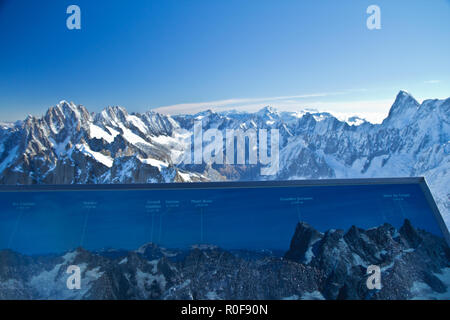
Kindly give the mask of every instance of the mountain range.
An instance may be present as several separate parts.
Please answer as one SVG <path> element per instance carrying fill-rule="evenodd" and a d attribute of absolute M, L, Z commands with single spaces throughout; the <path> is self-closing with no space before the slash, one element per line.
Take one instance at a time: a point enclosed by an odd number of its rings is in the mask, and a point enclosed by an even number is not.
<path fill-rule="evenodd" d="M 443 100 L 434 99 L 417 102 L 412 95 L 400 90 L 387 116 L 381 124 L 373 124 L 357 117 L 342 121 L 328 113 L 309 110 L 294 112 L 282 112 L 268 106 L 255 113 L 234 111 L 218 112 L 208 110 L 195 114 L 169 116 L 150 111 L 143 113 L 128 113 L 126 109 L 117 106 L 109 107 L 98 113 L 90 113 L 85 107 L 64 101 L 51 108 L 41 117 L 29 116 L 24 120 L 13 123 L 0 123 L 0 184 L 73 184 L 134 183 L 212 181 L 271 180 L 419 176 L 425 177 L 447 225 L 450 225 L 450 192 L 448 187 L 450 179 L 450 98 Z M 252 165 L 183 164 L 179 161 L 192 145 L 186 135 L 186 130 L 192 133 L 195 121 L 201 121 L 204 130 L 211 129 L 278 129 L 280 137 L 279 170 L 270 176 L 261 176 L 260 164 Z"/>
<path fill-rule="evenodd" d="M 134 251 L 124 250 L 112 250 L 90 251 L 80 248 L 60 254 L 27 256 L 10 250 L 0 250 L 0 299 L 229 299 L 450 299 L 450 251 L 444 240 L 425 231 L 414 228 L 409 221 L 405 219 L 403 226 L 397 229 L 388 224 L 366 230 L 353 226 L 347 231 L 334 229 L 321 233 L 305 222 L 298 223 L 288 251 L 280 255 L 265 251 L 225 250 L 211 245 L 199 245 L 183 250 L 161 248 L 151 242 Z M 377 264 L 381 270 L 381 289 L 369 290 L 366 285 L 368 265 Z M 66 285 L 69 276 L 66 271 L 70 265 L 79 266 L 81 273 L 81 286 L 79 290 L 69 290 Z"/>

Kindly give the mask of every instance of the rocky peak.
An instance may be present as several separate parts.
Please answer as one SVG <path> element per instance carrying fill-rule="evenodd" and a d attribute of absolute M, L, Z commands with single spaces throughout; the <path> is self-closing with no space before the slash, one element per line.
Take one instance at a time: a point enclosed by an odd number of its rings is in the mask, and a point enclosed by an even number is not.
<path fill-rule="evenodd" d="M 354 225 L 346 232 L 346 234 L 344 236 L 349 239 L 353 239 L 360 238 L 361 236 L 361 230 Z"/>
<path fill-rule="evenodd" d="M 401 90 L 398 94 L 396 98 L 394 103 L 390 109 L 388 116 L 383 122 L 385 124 L 397 125 L 400 126 L 412 118 L 415 112 L 416 112 L 420 105 L 415 99 L 412 95 L 405 91 Z"/>
<path fill-rule="evenodd" d="M 418 246 L 422 241 L 421 237 L 417 231 L 412 225 L 410 221 L 406 218 L 403 225 L 399 230 L 399 231 L 403 238 L 407 241 L 410 246 L 414 248 Z"/>
<path fill-rule="evenodd" d="M 255 115 L 264 123 L 260 124 L 263 128 L 267 125 L 274 125 L 280 118 L 280 113 L 274 108 L 270 106 L 266 106 L 258 111 Z"/>
<path fill-rule="evenodd" d="M 164 135 L 168 136 L 172 135 L 174 131 L 180 127 L 178 123 L 170 116 L 151 111 L 148 111 L 140 117 L 147 127 L 150 134 L 154 136 Z"/>
<path fill-rule="evenodd" d="M 86 108 L 85 107 L 81 105 L 77 105 L 72 102 L 62 101 L 55 107 L 57 108 L 63 113 L 66 118 L 70 118 L 71 119 L 85 122 L 90 120 L 90 115 Z"/>
<path fill-rule="evenodd" d="M 86 108 L 81 105 L 76 105 L 72 102 L 63 101 L 55 106 L 49 108 L 43 117 L 39 121 L 39 125 L 44 127 L 52 134 L 57 135 L 62 134 L 66 136 L 80 132 L 82 128 L 87 130 L 89 124 L 92 120 L 91 116 Z"/>
<path fill-rule="evenodd" d="M 105 125 L 109 125 L 115 127 L 119 124 L 122 123 L 127 122 L 127 120 L 128 112 L 123 107 L 117 106 L 109 106 L 95 116 L 95 122 L 97 122 L 101 123 Z"/>
<path fill-rule="evenodd" d="M 161 249 L 157 244 L 151 242 L 143 245 L 136 250 L 136 252 L 144 257 L 149 260 L 158 259 L 164 256 L 164 255 Z"/>
<path fill-rule="evenodd" d="M 271 106 L 266 106 L 264 107 L 257 112 L 258 115 L 265 115 L 276 114 L 279 112 L 276 109 Z"/>
<path fill-rule="evenodd" d="M 285 258 L 292 260 L 301 262 L 305 261 L 307 252 L 314 243 L 322 238 L 323 235 L 311 226 L 305 222 L 298 222 L 294 235 L 291 241 L 290 247 L 288 251 L 285 255 Z"/>

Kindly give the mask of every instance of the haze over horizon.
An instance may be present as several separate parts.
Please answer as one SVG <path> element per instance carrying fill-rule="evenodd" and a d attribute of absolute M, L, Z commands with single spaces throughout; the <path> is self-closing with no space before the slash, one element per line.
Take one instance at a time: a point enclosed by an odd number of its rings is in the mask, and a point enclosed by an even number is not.
<path fill-rule="evenodd" d="M 334 103 L 335 109 L 331 111 L 330 107 L 333 103 L 324 104 L 318 103 L 315 105 L 300 107 L 288 104 L 280 106 L 261 103 L 261 101 L 277 101 L 278 97 L 261 100 L 252 101 L 252 99 L 232 99 L 221 101 L 199 103 L 197 104 L 182 104 L 174 106 L 160 107 L 137 112 L 129 109 L 125 106 L 118 106 L 125 108 L 129 114 L 140 113 L 144 113 L 148 111 L 152 111 L 168 115 L 174 115 L 195 114 L 210 110 L 214 112 L 239 112 L 256 113 L 267 107 L 272 108 L 279 112 L 304 112 L 317 113 L 328 112 L 341 121 L 346 121 L 355 116 L 374 124 L 379 124 L 387 117 L 396 97 L 391 100 L 381 101 L 356 101 L 351 104 L 341 103 Z M 44 115 L 49 108 L 65 102 L 83 106 L 90 112 L 97 113 L 109 107 L 118 105 L 105 106 L 98 111 L 94 112 L 88 106 L 69 99 L 63 99 L 60 102 L 48 107 L 42 114 L 29 114 L 21 119 L 10 120 L 4 121 L 0 118 L 0 123 L 12 123 L 23 120 L 29 116 L 39 117 Z M 428 99 L 417 99 L 410 93 L 405 90 L 400 90 L 399 95 L 402 91 L 407 93 L 420 103 L 426 100 L 433 100 L 432 98 Z M 371 108 L 379 106 L 378 110 L 382 109 L 385 112 L 372 112 Z M 255 102 L 254 104 L 238 105 L 244 102 Z M 359 108 L 352 110 L 353 105 L 358 105 Z M 233 108 L 233 104 L 238 104 L 234 107 Z M 448 97 L 441 100 L 450 98 Z"/>

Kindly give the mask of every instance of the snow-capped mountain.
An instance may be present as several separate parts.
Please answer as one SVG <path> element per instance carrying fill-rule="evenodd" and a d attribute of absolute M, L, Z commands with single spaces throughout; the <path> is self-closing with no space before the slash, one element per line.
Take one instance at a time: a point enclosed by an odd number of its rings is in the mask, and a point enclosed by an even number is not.
<path fill-rule="evenodd" d="M 30 116 L 22 122 L 12 126 L 4 126 L 0 134 L 0 146 L 1 156 L 0 161 L 1 183 L 6 184 L 26 184 L 45 183 L 49 184 L 82 183 L 120 183 L 194 181 L 205 180 L 200 175 L 184 172 L 174 167 L 171 161 L 172 155 L 178 151 L 173 145 L 178 146 L 173 134 L 178 127 L 177 123 L 170 118 L 151 112 L 140 115 L 130 115 L 122 107 L 110 107 L 97 114 L 90 114 L 84 107 L 63 101 L 55 107 L 51 107 L 43 117 L 39 118 Z"/>
<path fill-rule="evenodd" d="M 209 110 L 193 115 L 168 116 L 149 111 L 143 114 L 130 114 L 122 107 L 109 107 L 97 114 L 91 114 L 84 107 L 63 101 L 51 108 L 41 117 L 30 116 L 21 122 L 0 124 L 0 184 L 118 183 L 133 183 L 224 180 L 296 179 L 425 176 L 446 222 L 450 226 L 450 192 L 448 187 L 450 179 L 450 98 L 443 100 L 426 100 L 419 104 L 408 92 L 400 91 L 386 119 L 380 124 L 372 124 L 355 116 L 343 122 L 330 114 L 311 110 L 292 112 L 281 112 L 269 106 L 255 113 L 231 111 L 217 113 Z M 221 130 L 230 129 L 278 129 L 280 137 L 279 170 L 270 176 L 261 176 L 259 164 L 255 165 L 179 164 L 192 145 L 186 132 L 192 132 L 195 121 L 201 121 L 203 130 L 214 128 Z"/>
<path fill-rule="evenodd" d="M 305 223 L 298 223 L 289 249 L 284 256 L 278 256 L 268 251 L 231 251 L 208 245 L 195 246 L 188 250 L 168 250 L 149 243 L 132 252 L 124 250 L 92 252 L 81 248 L 59 255 L 24 255 L 8 250 L 0 250 L 0 299 L 251 299 L 450 299 L 450 252 L 444 240 L 425 231 L 414 228 L 407 219 L 403 226 L 397 229 L 388 224 L 367 230 L 353 226 L 348 230 L 330 230 L 322 233 Z M 379 265 L 383 273 L 381 290 L 368 290 L 366 285 L 367 267 L 372 264 Z M 69 265 L 78 265 L 81 272 L 81 290 L 69 290 L 66 285 L 68 275 L 66 271 Z"/>

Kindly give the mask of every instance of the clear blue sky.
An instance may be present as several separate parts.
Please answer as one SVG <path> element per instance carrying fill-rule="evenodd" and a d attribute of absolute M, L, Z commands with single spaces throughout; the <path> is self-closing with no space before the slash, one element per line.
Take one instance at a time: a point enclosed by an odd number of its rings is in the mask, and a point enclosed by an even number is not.
<path fill-rule="evenodd" d="M 245 101 L 265 103 L 264 98 L 285 97 L 270 104 L 294 103 L 311 106 L 337 102 L 393 100 L 399 89 L 407 89 L 418 99 L 450 97 L 450 0 L 416 1 L 346 0 L 336 1 L 192 0 L 131 1 L 53 0 L 42 1 L 0 0 L 0 121 L 22 119 L 28 114 L 41 115 L 50 106 L 64 99 L 85 105 L 90 111 L 98 111 L 109 105 L 122 105 L 130 111 L 142 112 L 152 108 L 190 103 L 195 107 L 198 103 L 231 99 L 239 105 Z M 66 29 L 66 7 L 75 3 L 81 7 L 82 30 Z M 366 8 L 371 4 L 380 5 L 382 30 L 369 31 L 366 27 Z M 300 97 L 311 94 L 315 97 Z"/>

